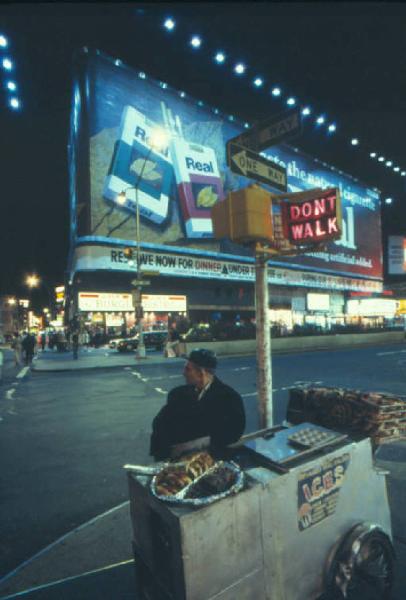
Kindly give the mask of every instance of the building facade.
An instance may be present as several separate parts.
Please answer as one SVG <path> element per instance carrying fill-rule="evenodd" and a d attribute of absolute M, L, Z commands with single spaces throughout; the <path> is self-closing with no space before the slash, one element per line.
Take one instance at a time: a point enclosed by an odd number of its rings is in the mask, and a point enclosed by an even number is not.
<path fill-rule="evenodd" d="M 243 131 L 247 125 L 180 92 L 97 52 L 84 51 L 77 57 L 71 116 L 70 157 L 71 239 L 66 292 L 66 317 L 68 321 L 79 315 L 89 325 L 99 327 L 110 333 L 131 329 L 134 319 L 132 292 L 137 271 L 137 257 L 144 280 L 142 299 L 146 328 L 165 327 L 172 319 L 196 322 L 252 320 L 255 314 L 254 297 L 254 260 L 250 250 L 226 240 L 214 241 L 210 212 L 216 202 L 221 202 L 229 192 L 248 185 L 250 180 L 233 173 L 227 164 L 225 150 L 226 141 Z M 347 175 L 282 143 L 270 149 L 265 156 L 287 169 L 288 192 L 293 192 L 320 187 L 337 187 L 342 200 L 343 228 L 341 239 L 330 243 L 325 249 L 299 256 L 279 257 L 269 261 L 270 308 L 272 321 L 291 329 L 295 324 L 314 323 L 325 327 L 346 321 L 348 296 L 354 292 L 377 294 L 382 291 L 382 255 L 379 193 Z M 160 150 L 154 148 L 151 141 L 157 128 L 168 135 L 168 143 Z M 129 258 L 128 248 L 133 250 L 133 257 Z M 137 210 L 140 218 L 137 229 Z"/>

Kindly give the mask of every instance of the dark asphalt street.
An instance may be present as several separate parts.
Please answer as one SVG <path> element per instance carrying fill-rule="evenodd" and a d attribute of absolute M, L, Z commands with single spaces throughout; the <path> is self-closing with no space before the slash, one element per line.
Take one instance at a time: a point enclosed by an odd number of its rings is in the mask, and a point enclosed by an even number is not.
<path fill-rule="evenodd" d="M 121 465 L 128 463 L 149 463 L 148 451 L 151 420 L 165 401 L 169 389 L 184 382 L 181 374 L 183 363 L 144 365 L 140 367 L 60 373 L 29 373 L 17 381 L 7 366 L 7 375 L 1 384 L 0 425 L 0 531 L 0 576 L 4 575 L 59 537 L 81 524 L 128 499 L 126 479 Z M 278 355 L 273 357 L 273 377 L 275 421 L 280 422 L 284 418 L 289 387 L 302 383 L 314 382 L 368 390 L 383 390 L 404 395 L 406 388 L 406 348 L 403 344 L 390 347 L 366 348 L 342 351 Z M 257 429 L 255 357 L 221 358 L 218 373 L 219 377 L 237 389 L 243 395 L 247 412 L 248 430 Z"/>

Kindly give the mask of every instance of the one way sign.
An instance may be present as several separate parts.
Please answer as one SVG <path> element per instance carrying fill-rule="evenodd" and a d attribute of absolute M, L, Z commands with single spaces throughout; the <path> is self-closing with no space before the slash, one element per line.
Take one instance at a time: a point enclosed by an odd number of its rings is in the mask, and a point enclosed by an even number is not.
<path fill-rule="evenodd" d="M 237 144 L 230 142 L 227 146 L 227 163 L 231 170 L 235 173 L 271 186 L 283 192 L 287 192 L 287 176 L 286 169 L 252 151 Z"/>

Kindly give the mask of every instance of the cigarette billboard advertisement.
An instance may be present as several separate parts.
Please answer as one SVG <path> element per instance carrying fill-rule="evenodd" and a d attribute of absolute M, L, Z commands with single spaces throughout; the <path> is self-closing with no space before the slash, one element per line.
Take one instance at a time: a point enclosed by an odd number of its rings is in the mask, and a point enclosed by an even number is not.
<path fill-rule="evenodd" d="M 136 213 L 138 205 L 140 217 L 140 238 L 144 247 L 159 250 L 176 246 L 186 252 L 200 250 L 204 255 L 231 254 L 235 257 L 249 255 L 249 250 L 226 241 L 214 241 L 210 210 L 230 192 L 245 186 L 252 181 L 242 176 L 233 174 L 226 164 L 226 141 L 245 130 L 245 124 L 231 115 L 225 115 L 165 83 L 152 80 L 147 74 L 133 70 L 98 52 L 82 54 L 77 66 L 72 108 L 70 154 L 71 167 L 72 239 L 78 241 L 134 243 L 136 234 Z M 326 251 L 297 257 L 277 258 L 271 262 L 319 271 L 375 279 L 382 279 L 382 260 L 379 195 L 376 190 L 366 188 L 350 177 L 282 144 L 266 153 L 272 160 L 287 168 L 289 192 L 319 187 L 338 187 L 342 198 L 343 230 L 341 238 L 329 244 Z M 162 148 L 152 147 L 151 141 L 157 129 L 168 134 L 168 143 Z"/>

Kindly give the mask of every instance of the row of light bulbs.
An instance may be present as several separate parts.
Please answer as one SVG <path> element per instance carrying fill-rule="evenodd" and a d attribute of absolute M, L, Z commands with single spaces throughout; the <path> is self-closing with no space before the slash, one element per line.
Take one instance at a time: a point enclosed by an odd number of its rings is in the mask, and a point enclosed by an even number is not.
<path fill-rule="evenodd" d="M 6 76 L 4 79 L 4 86 L 9 94 L 8 97 L 8 103 L 9 107 L 13 110 L 18 110 L 21 106 L 21 102 L 17 95 L 17 84 L 15 80 Z M 1 67 L 6 74 L 10 74 L 14 69 L 14 64 L 10 57 L 3 54 L 9 46 L 9 42 L 6 36 L 0 33 L 0 50 L 1 52 L 0 57 L 1 63 Z"/>
<path fill-rule="evenodd" d="M 406 177 L 406 170 L 402 170 L 398 165 L 394 165 L 393 161 L 374 151 L 370 151 L 369 157 L 376 160 L 381 163 L 384 163 L 387 168 L 392 168 L 393 171 L 403 177 Z M 315 118 L 315 124 L 319 126 L 327 125 L 327 132 L 332 135 L 337 129 L 336 123 L 332 122 L 327 124 L 326 116 L 322 114 Z M 197 35 L 193 35 L 189 40 L 189 44 L 193 49 L 198 50 L 203 44 L 201 37 Z M 246 65 L 242 62 L 236 62 L 233 67 L 234 74 L 241 76 L 245 74 L 247 70 Z M 220 50 L 214 54 L 213 58 L 216 63 L 220 65 L 226 63 L 227 57 L 224 51 Z M 176 28 L 176 22 L 171 16 L 164 20 L 163 25 L 166 30 L 170 32 Z M 256 76 L 252 81 L 252 85 L 256 88 L 262 88 L 266 83 L 262 77 Z M 282 89 L 278 86 L 273 86 L 270 91 L 271 95 L 276 98 L 282 97 Z M 293 96 L 286 97 L 286 106 L 293 107 L 298 104 L 297 99 Z M 301 111 L 303 117 L 309 117 L 312 113 L 312 109 L 308 106 L 304 106 Z M 355 147 L 360 145 L 360 140 L 354 136 L 350 141 L 351 146 Z M 388 204 L 392 203 L 392 199 L 388 198 L 384 201 Z"/>

